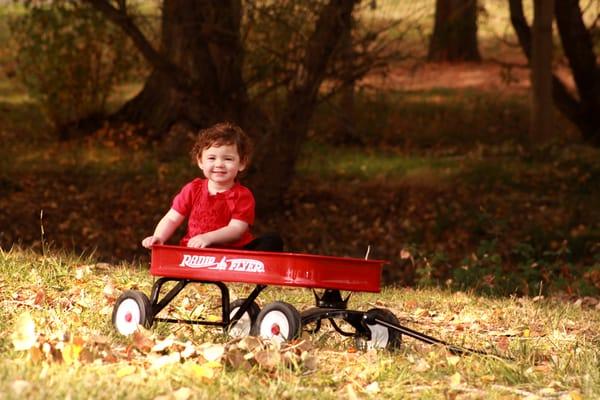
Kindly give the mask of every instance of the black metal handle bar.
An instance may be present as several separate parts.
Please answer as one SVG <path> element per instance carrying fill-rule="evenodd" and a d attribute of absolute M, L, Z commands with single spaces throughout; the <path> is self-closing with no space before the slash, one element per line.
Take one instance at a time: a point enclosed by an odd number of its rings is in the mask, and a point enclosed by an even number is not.
<path fill-rule="evenodd" d="M 408 336 L 429 344 L 439 344 L 445 346 L 451 353 L 461 355 L 469 353 L 490 356 L 494 356 L 509 360 L 513 360 L 509 358 L 486 352 L 481 350 L 473 349 L 457 346 L 439 339 L 427 335 L 403 326 L 394 324 L 376 317 L 371 318 L 375 323 L 400 332 Z M 365 319 L 370 319 L 365 315 Z"/>

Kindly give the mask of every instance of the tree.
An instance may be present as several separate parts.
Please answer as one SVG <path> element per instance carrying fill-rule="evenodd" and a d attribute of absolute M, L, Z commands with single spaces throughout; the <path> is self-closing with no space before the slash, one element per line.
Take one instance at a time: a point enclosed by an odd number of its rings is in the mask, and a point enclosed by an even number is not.
<path fill-rule="evenodd" d="M 578 0 L 555 0 L 555 16 L 562 46 L 573 75 L 576 93 L 570 92 L 564 82 L 553 73 L 552 78 L 552 90 L 554 103 L 558 110 L 579 129 L 584 140 L 592 145 L 600 146 L 600 71 L 589 31 L 584 22 Z M 509 0 L 511 21 L 516 33 L 521 47 L 528 60 L 531 60 L 532 48 L 532 39 L 531 30 L 524 15 L 522 0 Z"/>
<path fill-rule="evenodd" d="M 433 33 L 430 39 L 428 57 L 428 61 L 480 61 L 481 57 L 478 49 L 477 34 L 477 0 L 436 0 L 435 11 L 435 20 Z"/>
<path fill-rule="evenodd" d="M 534 13 L 532 43 L 531 70 L 532 96 L 532 112 L 530 124 L 530 135 L 533 141 L 537 143 L 543 142 L 547 138 L 553 136 L 552 132 L 553 126 L 552 75 L 552 27 L 554 0 L 534 0 Z"/>
<path fill-rule="evenodd" d="M 305 2 L 285 1 L 269 3 L 247 1 L 245 10 L 240 0 L 217 1 L 177 0 L 163 0 L 160 47 L 156 49 L 136 24 L 125 0 L 114 3 L 107 0 L 83 0 L 92 5 L 121 28 L 132 40 L 153 69 L 141 92 L 116 114 L 120 119 L 144 123 L 156 137 L 163 135 L 177 122 L 183 122 L 193 128 L 204 126 L 223 119 L 236 121 L 257 140 L 257 150 L 249 178 L 256 195 L 259 211 L 276 209 L 293 176 L 295 163 L 319 99 L 358 79 L 382 62 L 382 46 L 371 46 L 377 39 L 380 32 L 367 32 L 355 41 L 356 46 L 352 63 L 337 62 L 342 52 L 341 38 L 345 38 L 352 25 L 352 14 L 359 0 L 313 0 Z M 263 53 L 263 65 L 255 70 L 249 67 L 248 52 L 242 40 L 241 29 L 244 12 L 247 21 L 246 34 L 257 36 L 253 50 Z M 272 35 L 265 38 L 281 40 L 281 48 L 269 48 L 270 41 L 261 36 L 265 23 L 275 20 L 287 24 L 285 31 L 280 32 L 284 39 Z M 274 94 L 268 105 L 277 112 L 265 112 L 268 94 Z M 267 18 L 253 25 L 254 18 L 264 14 Z M 327 93 L 322 93 L 322 85 L 327 79 Z M 297 16 L 298 8 L 304 9 L 305 14 Z M 261 171 L 260 177 L 252 171 Z M 249 85 L 253 85 L 251 97 Z"/>

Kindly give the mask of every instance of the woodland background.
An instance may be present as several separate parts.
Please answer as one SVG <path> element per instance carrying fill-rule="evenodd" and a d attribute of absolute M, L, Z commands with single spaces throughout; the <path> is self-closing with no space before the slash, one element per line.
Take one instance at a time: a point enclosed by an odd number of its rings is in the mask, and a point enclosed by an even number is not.
<path fill-rule="evenodd" d="M 278 230 L 291 251 L 362 258 L 371 245 L 371 257 L 390 260 L 383 273 L 386 284 L 443 286 L 501 294 L 558 293 L 569 296 L 597 296 L 600 286 L 600 162 L 598 149 L 600 98 L 598 1 L 555 0 L 553 29 L 534 24 L 534 6 L 553 2 L 487 1 L 255 1 L 205 2 L 170 0 L 163 1 L 2 2 L 0 9 L 0 211 L 0 246 L 5 251 L 16 245 L 43 253 L 56 248 L 109 261 L 147 262 L 148 254 L 139 241 L 151 231 L 181 185 L 198 174 L 188 156 L 189 143 L 196 129 L 226 118 L 238 122 L 257 140 L 259 151 L 246 182 L 255 192 L 260 206 L 255 232 Z M 550 33 L 550 46 L 531 41 L 534 30 Z"/>

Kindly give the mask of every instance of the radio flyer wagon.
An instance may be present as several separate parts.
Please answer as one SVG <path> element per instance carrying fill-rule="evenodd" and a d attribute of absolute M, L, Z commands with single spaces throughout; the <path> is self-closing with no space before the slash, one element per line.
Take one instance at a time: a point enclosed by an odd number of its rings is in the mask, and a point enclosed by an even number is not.
<path fill-rule="evenodd" d="M 323 320 L 329 320 L 334 329 L 342 335 L 355 338 L 359 345 L 371 348 L 385 348 L 392 349 L 398 347 L 404 334 L 428 343 L 438 343 L 449 347 L 451 351 L 461 353 L 465 350 L 402 326 L 391 311 L 381 308 L 373 308 L 367 311 L 348 310 L 347 305 L 352 292 L 379 292 L 382 267 L 387 261 L 281 252 L 270 252 L 207 248 L 202 249 L 165 245 L 152 246 L 150 273 L 158 278 L 153 285 L 150 297 L 141 291 L 127 290 L 117 300 L 113 309 L 112 322 L 118 332 L 124 335 L 132 335 L 140 324 L 149 329 L 156 321 L 218 326 L 233 337 L 256 335 L 281 341 L 293 339 L 299 335 L 303 327 L 313 333 L 319 332 Z M 214 321 L 205 319 L 187 320 L 157 316 L 190 283 L 215 285 L 221 290 L 221 321 Z M 255 299 L 270 285 L 311 288 L 315 297 L 315 306 L 300 312 L 291 304 L 280 301 L 270 302 L 261 309 Z M 256 285 L 247 297 L 231 301 L 227 283 L 240 283 Z M 349 332 L 340 327 L 339 320 L 345 321 L 353 330 Z M 169 282 L 174 283 L 169 290 L 163 290 L 163 286 Z M 341 291 L 350 291 L 344 298 Z"/>

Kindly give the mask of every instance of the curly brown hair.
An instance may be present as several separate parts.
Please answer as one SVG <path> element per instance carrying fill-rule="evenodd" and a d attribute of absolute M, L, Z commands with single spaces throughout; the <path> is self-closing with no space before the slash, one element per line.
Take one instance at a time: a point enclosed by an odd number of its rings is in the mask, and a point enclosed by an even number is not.
<path fill-rule="evenodd" d="M 253 151 L 253 143 L 247 134 L 236 124 L 229 122 L 221 122 L 205 129 L 200 130 L 191 152 L 194 161 L 200 159 L 204 150 L 212 146 L 231 145 L 236 145 L 241 162 L 247 166 L 250 162 Z"/>

